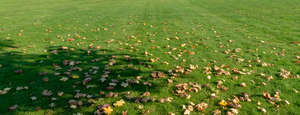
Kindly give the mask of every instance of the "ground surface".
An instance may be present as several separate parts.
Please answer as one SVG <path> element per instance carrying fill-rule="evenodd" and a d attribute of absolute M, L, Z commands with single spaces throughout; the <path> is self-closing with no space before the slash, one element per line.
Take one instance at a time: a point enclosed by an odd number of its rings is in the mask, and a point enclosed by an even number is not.
<path fill-rule="evenodd" d="M 300 13 L 299 0 L 142 0 L 0 0 L 0 114 L 40 115 L 45 114 L 72 114 L 77 113 L 92 114 L 97 110 L 96 106 L 106 104 L 114 111 L 110 114 L 119 114 L 127 112 L 131 115 L 136 114 L 178 114 L 188 113 L 193 114 L 212 114 L 220 111 L 224 114 L 233 113 L 237 111 L 241 114 L 283 114 L 288 115 L 299 114 L 300 104 L 300 84 L 300 19 Z M 122 98 L 126 103 L 120 103 Z M 106 106 L 105 113 L 109 112 Z M 103 112 L 101 107 L 98 112 Z"/>

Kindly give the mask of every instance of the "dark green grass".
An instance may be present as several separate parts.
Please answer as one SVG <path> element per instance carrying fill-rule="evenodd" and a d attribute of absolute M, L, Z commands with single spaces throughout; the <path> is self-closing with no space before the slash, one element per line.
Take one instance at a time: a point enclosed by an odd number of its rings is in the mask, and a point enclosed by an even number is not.
<path fill-rule="evenodd" d="M 98 80 L 101 76 L 104 67 L 112 56 L 116 56 L 117 63 L 112 69 L 109 78 L 121 81 L 128 79 L 133 79 L 137 76 L 143 76 L 140 82 L 148 82 L 153 83 L 151 87 L 143 85 L 133 85 L 126 88 L 118 87 L 111 91 L 120 93 L 130 91 L 136 96 L 148 91 L 156 98 L 173 97 L 174 101 L 170 103 L 151 102 L 147 103 L 136 103 L 131 100 L 125 100 L 126 104 L 121 107 L 114 107 L 113 115 L 128 110 L 129 114 L 140 114 L 149 108 L 151 114 L 165 114 L 172 112 L 183 115 L 182 105 L 187 104 L 191 101 L 195 103 L 206 102 L 210 104 L 206 112 L 192 112 L 192 114 L 211 114 L 213 110 L 218 109 L 226 111 L 217 105 L 218 101 L 246 92 L 251 96 L 253 102 L 242 102 L 242 106 L 239 110 L 240 114 L 263 114 L 257 108 L 257 101 L 262 102 L 262 107 L 266 108 L 268 114 L 272 115 L 277 114 L 299 114 L 300 104 L 300 94 L 294 93 L 293 89 L 300 90 L 299 79 L 282 79 L 278 74 L 281 68 L 288 70 L 294 75 L 300 74 L 300 65 L 296 63 L 296 56 L 300 56 L 300 9 L 298 0 L 168 0 L 35 0 L 0 0 L 0 65 L 0 90 L 7 87 L 13 88 L 8 94 L 0 95 L 0 114 L 72 114 L 78 112 L 86 114 L 93 114 L 96 104 L 111 104 L 126 97 L 122 96 L 114 98 L 109 98 L 99 95 L 99 91 L 110 92 L 106 89 L 108 82 L 102 83 Z M 230 76 L 213 76 L 209 81 L 203 72 L 203 68 L 209 64 L 216 65 L 226 64 L 232 68 L 254 70 L 255 74 L 247 75 L 239 75 L 239 80 L 232 80 Z M 150 76 L 153 70 L 165 72 L 178 66 L 188 66 L 190 63 L 200 67 L 188 75 L 184 75 L 174 79 L 174 83 L 167 85 L 167 78 L 153 80 Z M 193 93 L 190 100 L 173 95 L 174 85 L 191 81 L 201 84 L 211 84 L 211 88 L 204 88 L 198 93 Z M 81 77 L 77 79 L 73 79 L 63 82 L 59 80 L 63 76 L 53 76 L 55 72 L 66 72 L 69 68 L 62 65 L 63 60 L 82 61 L 79 65 L 83 70 L 79 72 L 71 72 Z M 84 93 L 95 95 L 94 99 L 99 101 L 94 105 L 86 103 L 81 107 L 74 110 L 69 108 L 68 100 L 72 99 L 78 88 Z M 281 98 L 290 101 L 290 105 L 283 104 L 276 108 L 265 100 L 262 95 L 263 90 L 273 94 L 277 91 L 281 91 Z M 96 66 L 100 68 L 98 73 L 90 76 L 94 79 L 90 84 L 96 88 L 87 89 L 79 83 L 84 79 L 84 73 L 89 71 L 92 66 Z M 58 101 L 53 101 L 48 97 L 42 97 L 41 92 L 45 89 L 52 90 L 55 94 L 59 91 L 65 91 L 64 97 L 57 97 Z M 217 98 L 211 99 L 209 94 L 221 90 L 216 88 L 217 80 L 225 80 L 224 84 L 230 90 L 220 92 Z M 252 62 L 248 64 L 247 60 L 255 60 L 259 57 L 264 62 L 275 64 L 271 67 L 261 67 L 259 63 Z M 222 53 L 228 49 L 232 50 L 236 48 L 241 48 L 242 52 L 236 53 L 237 57 L 229 58 L 230 55 Z M 179 54 L 185 50 L 195 52 L 195 56 L 184 53 L 177 61 L 171 56 Z M 273 76 L 275 80 L 267 81 L 258 75 L 262 73 Z M 16 104 L 20 105 L 16 111 L 10 112 L 7 108 Z M 17 86 L 29 86 L 28 90 L 15 91 Z M 66 51 L 60 50 L 61 46 L 73 47 L 73 51 Z M 153 63 L 149 62 L 149 58 L 160 58 L 160 60 Z M 53 64 L 61 65 L 62 70 L 55 70 Z M 245 89 L 238 85 L 243 81 L 248 85 Z M 100 49 L 90 49 L 88 45 L 100 46 Z M 55 108 L 48 107 L 51 102 L 57 103 Z M 244 58 L 246 62 L 237 62 L 236 58 Z M 123 59 L 124 54 L 130 56 L 130 61 Z M 31 96 L 39 97 L 37 101 L 31 101 Z M 150 52 L 153 56 L 144 56 L 145 51 Z M 42 82 L 45 77 L 49 78 L 49 83 Z M 16 74 L 15 70 L 22 70 L 23 74 Z M 49 74 L 41 76 L 39 72 L 48 72 Z M 145 107 L 141 110 L 137 109 L 139 104 Z M 91 60 L 99 58 L 98 62 L 92 63 Z M 54 50 L 58 50 L 58 55 L 50 52 Z M 68 38 L 75 38 L 75 41 L 67 41 Z M 40 107 L 42 109 L 37 112 L 36 107 Z M 219 48 L 222 43 L 226 48 Z M 284 56 L 276 55 L 284 52 Z M 172 55 L 164 54 L 171 51 Z M 252 69 L 246 66 L 252 64 Z M 261 82 L 267 82 L 265 87 Z M 170 44 L 170 48 L 163 48 Z M 167 61 L 169 65 L 161 63 Z M 176 51 L 170 50 L 177 47 Z M 231 39 L 234 43 L 228 43 Z M 114 42 L 106 43 L 110 40 Z M 185 47 L 180 46 L 185 43 Z M 91 54 L 87 55 L 88 50 Z M 86 102 L 85 98 L 81 100 Z"/>

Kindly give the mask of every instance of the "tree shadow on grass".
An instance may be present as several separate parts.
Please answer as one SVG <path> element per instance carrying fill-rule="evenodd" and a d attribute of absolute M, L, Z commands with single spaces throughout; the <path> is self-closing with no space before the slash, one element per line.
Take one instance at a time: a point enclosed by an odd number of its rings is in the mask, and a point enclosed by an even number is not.
<path fill-rule="evenodd" d="M 71 100 L 82 101 L 85 108 L 93 105 L 87 101 L 100 98 L 109 99 L 113 96 L 120 95 L 117 97 L 125 97 L 123 94 L 128 91 L 140 94 L 147 91 L 155 92 L 159 92 L 159 83 L 154 82 L 152 78 L 149 76 L 153 69 L 149 62 L 147 60 L 143 60 L 143 56 L 139 55 L 134 55 L 106 49 L 82 49 L 62 47 L 49 47 L 46 54 L 25 54 L 18 52 L 1 52 L 0 59 L 0 63 L 2 66 L 0 69 L 0 90 L 7 88 L 11 88 L 7 94 L 0 95 L 0 112 L 10 114 L 9 108 L 17 103 L 18 107 L 14 112 L 28 112 L 40 110 L 60 110 L 62 113 L 66 111 L 78 111 L 81 109 L 70 109 L 70 105 L 68 102 Z M 57 95 L 60 91 L 65 93 L 61 96 Z M 100 81 L 103 77 L 107 78 L 104 82 Z M 51 107 L 51 103 L 55 103 L 55 107 Z M 3 47 L 12 47 L 6 44 L 6 46 L 0 46 Z M 111 96 L 109 92 L 114 92 Z M 140 78 L 136 76 L 142 76 Z"/>
<path fill-rule="evenodd" d="M 17 48 L 11 44 L 13 44 L 14 43 L 10 40 L 7 40 L 3 41 L 5 40 L 0 40 L 0 51 L 4 51 L 5 48 Z"/>

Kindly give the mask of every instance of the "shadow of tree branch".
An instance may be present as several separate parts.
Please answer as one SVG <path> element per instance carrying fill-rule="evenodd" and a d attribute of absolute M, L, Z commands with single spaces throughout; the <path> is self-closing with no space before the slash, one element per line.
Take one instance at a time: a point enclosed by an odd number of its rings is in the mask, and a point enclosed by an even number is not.
<path fill-rule="evenodd" d="M 159 90 L 160 84 L 155 83 L 149 75 L 153 70 L 152 65 L 141 55 L 136 55 L 105 49 L 82 49 L 67 47 L 51 47 L 47 48 L 48 53 L 43 54 L 23 54 L 20 52 L 1 52 L 0 59 L 0 63 L 2 66 L 0 69 L 0 90 L 7 87 L 12 88 L 8 93 L 0 96 L 0 111 L 5 113 L 9 111 L 8 108 L 16 103 L 19 106 L 18 111 L 33 111 L 37 109 L 56 109 L 67 110 L 70 108 L 68 102 L 71 100 L 79 100 L 83 101 L 84 105 L 90 105 L 87 100 L 99 98 L 110 98 L 111 93 L 120 95 L 125 94 L 129 91 L 137 93 L 142 93 L 151 90 L 151 92 L 158 92 Z M 0 47 L 0 49 L 13 46 L 7 44 Z M 48 105 L 55 102 L 55 107 L 53 108 Z M 32 98 L 37 98 L 37 100 L 33 102 Z M 59 96 L 61 92 L 65 93 L 61 96 Z"/>

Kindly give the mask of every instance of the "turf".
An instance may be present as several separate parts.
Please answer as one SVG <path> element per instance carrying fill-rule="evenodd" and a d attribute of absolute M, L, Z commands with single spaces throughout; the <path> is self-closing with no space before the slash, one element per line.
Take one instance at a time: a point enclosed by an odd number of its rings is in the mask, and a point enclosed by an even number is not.
<path fill-rule="evenodd" d="M 171 112 L 177 114 L 183 114 L 182 105 L 189 105 L 191 101 L 196 104 L 203 102 L 208 103 L 208 108 L 200 112 L 194 110 L 190 114 L 212 114 L 214 110 L 221 110 L 223 115 L 230 111 L 230 106 L 221 107 L 218 103 L 222 100 L 230 101 L 234 96 L 238 96 L 245 92 L 249 94 L 251 102 L 240 102 L 239 114 L 264 114 L 258 107 L 267 109 L 266 115 L 283 114 L 294 115 L 299 114 L 300 104 L 299 84 L 300 64 L 300 9 L 298 0 L 162 0 L 29 0 L 0 0 L 0 90 L 11 88 L 6 94 L 0 94 L 0 114 L 32 115 L 53 114 L 61 114 L 65 115 L 74 113 L 93 114 L 97 105 L 109 104 L 113 109 L 112 114 L 120 114 L 127 110 L 129 115 L 138 114 L 167 114 Z M 202 86 L 200 92 L 187 92 L 192 96 L 188 99 L 177 95 L 175 85 L 190 82 L 197 83 Z M 135 99 L 129 99 L 126 92 L 130 92 L 129 97 L 140 97 L 145 92 L 150 92 L 150 97 L 158 99 L 172 97 L 173 101 L 164 103 L 157 101 L 139 102 Z M 175 77 L 168 72 L 179 66 L 189 69 L 190 64 L 199 66 L 195 70 Z M 276 92 L 280 92 L 281 101 L 272 103 L 269 98 L 263 95 L 264 90 L 273 96 Z M 80 100 L 84 103 L 75 109 L 71 109 L 68 100 Z M 224 69 L 230 72 L 230 75 L 218 75 L 219 71 L 213 69 L 222 65 L 226 65 Z M 164 73 L 167 77 L 154 79 L 151 74 L 156 71 Z M 246 71 L 254 71 L 250 74 L 240 74 L 231 70 L 235 68 Z M 110 72 L 105 82 L 99 81 L 105 70 Z M 79 89 L 82 94 L 92 95 L 90 97 L 74 98 Z M 125 101 L 124 106 L 116 107 L 112 104 L 121 99 Z M 119 81 L 113 89 L 107 88 L 112 79 Z M 290 72 L 286 79 L 280 74 L 281 68 Z M 50 90 L 54 93 L 50 96 L 42 96 L 43 90 Z M 104 96 L 111 91 L 120 95 L 115 97 Z M 211 74 L 205 72 L 204 67 L 212 67 Z M 120 86 L 121 82 L 131 82 L 128 87 Z M 86 84 L 81 83 L 87 78 L 93 79 Z M 109 66 L 109 70 L 104 69 L 113 61 L 117 62 Z M 8 109 L 14 105 L 19 105 L 16 109 Z M 57 92 L 64 92 L 63 96 L 58 96 Z M 247 87 L 241 87 L 240 83 L 245 83 Z M 273 79 L 267 80 L 268 76 L 272 75 Z M 49 107 L 51 103 L 55 103 L 55 107 Z M 76 62 L 81 62 L 74 65 L 69 62 Z M 217 97 L 210 97 L 214 92 Z M 62 82 L 61 78 L 69 78 Z M 32 100 L 33 95 L 38 100 Z M 237 75 L 239 79 L 232 79 Z M 22 87 L 29 87 L 23 90 Z M 146 84 L 151 82 L 151 86 Z"/>

